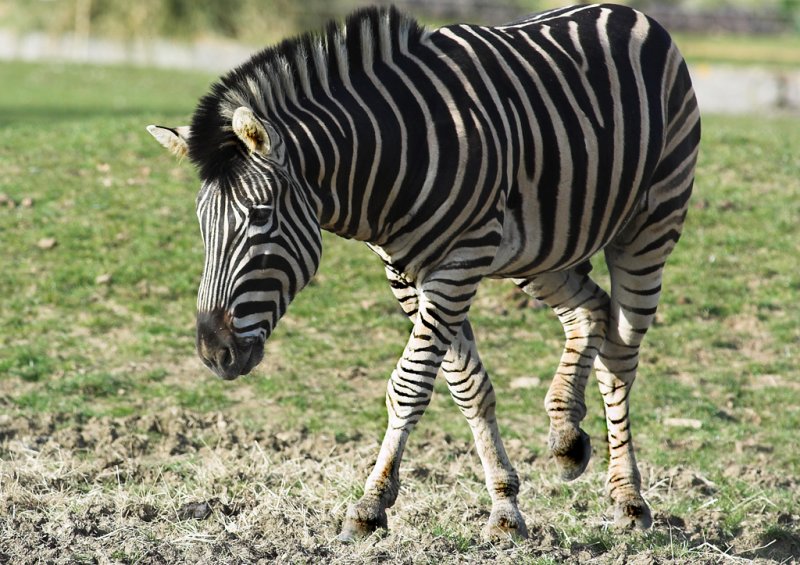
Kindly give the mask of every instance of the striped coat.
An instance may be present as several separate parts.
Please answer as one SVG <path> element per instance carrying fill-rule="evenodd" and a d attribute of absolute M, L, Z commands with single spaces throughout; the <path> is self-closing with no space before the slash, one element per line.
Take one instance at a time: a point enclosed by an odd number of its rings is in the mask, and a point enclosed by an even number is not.
<path fill-rule="evenodd" d="M 415 326 L 387 387 L 388 430 L 362 499 L 349 509 L 341 537 L 346 540 L 386 525 L 386 510 L 396 499 L 401 455 L 409 432 L 425 410 L 439 369 L 473 430 L 494 504 L 486 534 L 526 533 L 517 505 L 518 478 L 505 453 L 496 424 L 494 391 L 478 355 L 467 315 L 479 281 L 486 277 L 507 278 L 552 307 L 564 326 L 567 343 L 545 403 L 551 421 L 550 448 L 566 480 L 582 473 L 592 449 L 579 425 L 585 414 L 584 389 L 593 366 L 605 401 L 611 453 L 609 490 L 620 526 L 649 526 L 650 511 L 642 499 L 628 422 L 628 395 L 637 369 L 639 345 L 656 312 L 665 261 L 680 236 L 692 185 L 700 131 L 699 115 L 686 65 L 668 34 L 655 22 L 635 10 L 609 4 L 558 9 L 498 27 L 455 25 L 429 30 L 392 9 L 365 9 L 317 34 L 306 34 L 264 51 L 221 79 L 200 102 L 189 129 L 152 127 L 151 132 L 174 151 L 188 153 L 203 178 L 197 209 L 207 253 L 198 300 L 198 351 L 211 369 L 227 379 L 249 371 L 262 359 L 264 343 L 293 298 L 313 276 L 321 256 L 320 228 L 367 242 L 383 260 L 393 292 Z M 589 258 L 603 249 L 612 279 L 609 293 L 591 280 Z"/>

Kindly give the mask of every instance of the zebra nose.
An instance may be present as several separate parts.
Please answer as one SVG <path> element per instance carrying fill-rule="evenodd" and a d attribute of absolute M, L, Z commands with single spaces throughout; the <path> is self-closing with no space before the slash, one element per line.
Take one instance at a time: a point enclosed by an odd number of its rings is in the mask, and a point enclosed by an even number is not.
<path fill-rule="evenodd" d="M 239 365 L 235 338 L 228 322 L 229 317 L 224 310 L 216 310 L 209 312 L 197 312 L 197 340 L 196 344 L 198 353 L 205 365 L 221 377 L 227 380 L 233 379 L 239 376 Z"/>
<path fill-rule="evenodd" d="M 230 347 L 222 347 L 216 355 L 216 361 L 218 366 L 222 368 L 227 368 L 231 367 L 234 363 L 235 356 L 234 353 Z"/>

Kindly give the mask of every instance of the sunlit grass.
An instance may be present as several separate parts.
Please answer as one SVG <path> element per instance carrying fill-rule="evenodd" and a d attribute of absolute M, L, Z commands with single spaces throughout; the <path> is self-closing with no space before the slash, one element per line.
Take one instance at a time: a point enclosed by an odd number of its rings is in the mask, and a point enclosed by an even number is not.
<path fill-rule="evenodd" d="M 379 259 L 361 245 L 325 234 L 323 263 L 317 280 L 297 298 L 267 345 L 265 363 L 250 376 L 228 384 L 215 380 L 195 358 L 193 318 L 196 286 L 202 265 L 202 250 L 194 213 L 197 182 L 189 163 L 175 163 L 144 131 L 146 123 L 183 124 L 211 76 L 141 70 L 5 64 L 0 67 L 0 82 L 16 87 L 0 89 L 0 190 L 15 206 L 0 209 L 0 401 L 8 413 L 76 419 L 158 413 L 175 406 L 198 413 L 213 411 L 246 421 L 249 429 L 300 430 L 376 446 L 385 425 L 384 386 L 411 329 L 390 294 Z M 631 398 L 636 451 L 649 479 L 650 501 L 663 518 L 718 512 L 719 539 L 730 539 L 759 503 L 775 515 L 798 504 L 797 493 L 736 476 L 737 465 L 779 476 L 800 475 L 800 454 L 793 448 L 800 425 L 800 324 L 800 271 L 796 268 L 800 249 L 800 123 L 797 119 L 726 118 L 706 117 L 697 184 L 684 235 L 668 265 L 657 322 L 645 340 L 639 377 Z M 544 511 L 554 525 L 558 547 L 594 554 L 651 549 L 663 559 L 701 559 L 703 550 L 659 532 L 631 538 L 607 530 L 600 519 L 608 506 L 601 492 L 605 455 L 603 407 L 593 382 L 588 390 L 586 423 L 596 451 L 587 479 L 563 486 L 538 462 L 546 457 L 547 419 L 541 404 L 562 348 L 562 329 L 548 309 L 531 309 L 509 282 L 486 281 L 471 314 L 484 362 L 493 376 L 498 396 L 498 419 L 515 456 L 529 472 L 522 482 L 537 485 L 536 496 L 524 502 L 529 517 Z M 450 452 L 413 451 L 433 431 L 457 445 L 469 445 L 470 431 L 439 382 L 430 409 L 409 442 L 410 464 L 451 465 Z M 470 553 L 476 533 L 457 524 L 416 517 L 449 551 Z M 473 510 L 487 502 L 480 474 L 455 475 L 476 491 Z M 696 485 L 671 485 L 670 468 L 701 476 Z M 328 496 L 346 498 L 365 477 L 345 481 Z M 670 426 L 675 418 L 698 420 L 700 429 Z M 705 480 L 713 484 L 713 495 L 698 498 Z M 777 521 L 765 535 L 787 536 Z M 435 490 L 435 485 L 416 480 L 414 488 Z M 413 509 L 413 492 L 399 503 Z M 604 281 L 604 267 L 597 261 L 595 274 Z M 230 489 L 247 487 L 230 479 Z"/>

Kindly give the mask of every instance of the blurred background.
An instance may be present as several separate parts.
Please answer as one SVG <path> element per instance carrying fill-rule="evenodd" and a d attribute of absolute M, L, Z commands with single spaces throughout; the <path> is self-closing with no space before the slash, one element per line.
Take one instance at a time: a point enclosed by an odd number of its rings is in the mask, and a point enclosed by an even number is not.
<path fill-rule="evenodd" d="M 547 0 L 384 0 L 367 1 L 363 0 L 139 0 L 135 2 L 123 0 L 0 0 L 0 15 L 3 27 L 26 32 L 70 33 L 78 37 L 94 36 L 121 39 L 132 39 L 157 37 L 190 40 L 213 38 L 231 39 L 260 45 L 272 37 L 300 32 L 317 27 L 329 19 L 339 17 L 359 6 L 392 3 L 424 20 L 434 23 L 453 20 L 498 23 L 511 20 L 522 14 L 560 6 L 571 2 Z M 632 0 L 624 3 L 655 14 L 674 30 L 705 32 L 769 33 L 797 32 L 800 22 L 800 0 Z"/>
<path fill-rule="evenodd" d="M 189 69 L 222 72 L 246 60 L 256 49 L 292 35 L 318 28 L 331 18 L 341 18 L 353 9 L 370 4 L 390 4 L 389 0 L 157 0 L 0 0 L 0 60 L 59 61 Z M 800 112 L 800 0 L 623 0 L 655 17 L 675 36 L 679 46 L 691 64 L 702 108 L 716 112 L 737 113 L 770 110 Z M 398 0 L 392 3 L 432 26 L 453 22 L 503 23 L 521 15 L 567 4 L 570 0 Z"/>

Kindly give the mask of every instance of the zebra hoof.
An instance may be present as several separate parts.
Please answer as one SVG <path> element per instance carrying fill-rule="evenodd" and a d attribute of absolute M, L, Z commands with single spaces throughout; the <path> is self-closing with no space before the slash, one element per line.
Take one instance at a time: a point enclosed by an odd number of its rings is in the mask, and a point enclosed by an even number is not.
<path fill-rule="evenodd" d="M 527 527 L 523 518 L 516 505 L 509 501 L 502 501 L 494 504 L 489 520 L 482 532 L 482 538 L 486 541 L 494 541 L 506 539 L 510 537 L 516 539 L 527 539 L 528 535 Z"/>
<path fill-rule="evenodd" d="M 576 427 L 556 431 L 551 429 L 549 441 L 550 449 L 560 469 L 561 478 L 566 481 L 571 481 L 579 477 L 586 469 L 592 453 L 590 437 L 581 429 Z"/>
<path fill-rule="evenodd" d="M 384 529 L 388 529 L 388 521 L 385 509 L 381 508 L 376 504 L 371 504 L 360 501 L 350 506 L 348 510 L 343 523 L 341 533 L 337 537 L 338 541 L 346 543 L 351 543 L 365 538 L 380 528 Z"/>
<path fill-rule="evenodd" d="M 615 504 L 614 523 L 615 528 L 622 530 L 642 530 L 649 529 L 652 524 L 652 518 L 650 509 L 643 499 L 639 497 L 632 499 L 623 501 Z"/>

